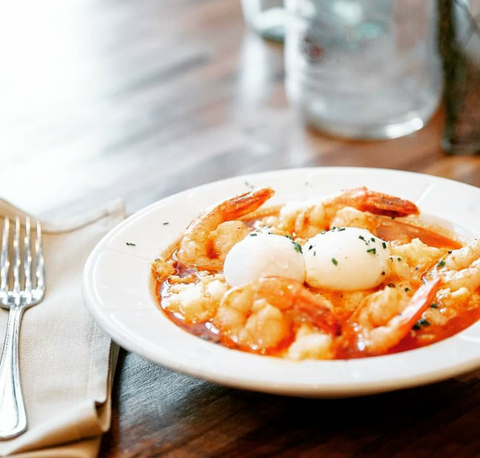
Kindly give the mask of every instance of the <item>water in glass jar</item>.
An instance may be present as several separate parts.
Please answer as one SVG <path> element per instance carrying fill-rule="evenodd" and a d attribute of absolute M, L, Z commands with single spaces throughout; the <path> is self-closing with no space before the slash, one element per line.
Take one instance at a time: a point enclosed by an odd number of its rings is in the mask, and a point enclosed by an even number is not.
<path fill-rule="evenodd" d="M 286 87 L 289 100 L 299 111 L 306 123 L 333 134 L 355 138 L 393 138 L 405 135 L 421 128 L 431 117 L 438 106 L 441 93 L 441 69 L 436 40 L 435 0 L 287 0 L 286 69 Z"/>

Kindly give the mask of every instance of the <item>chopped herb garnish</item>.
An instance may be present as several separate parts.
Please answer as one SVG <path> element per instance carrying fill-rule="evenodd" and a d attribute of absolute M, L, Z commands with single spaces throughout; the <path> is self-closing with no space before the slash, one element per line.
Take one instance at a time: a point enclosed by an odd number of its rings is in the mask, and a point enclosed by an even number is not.
<path fill-rule="evenodd" d="M 440 268 L 444 266 L 445 266 L 445 261 L 442 260 L 438 262 L 437 267 Z"/>
<path fill-rule="evenodd" d="M 338 232 L 345 231 L 345 228 L 333 226 L 331 230 L 333 231 L 331 232 Z"/>
<path fill-rule="evenodd" d="M 410 290 L 410 288 L 406 287 L 404 289 L 405 292 L 409 292 Z"/>
<path fill-rule="evenodd" d="M 313 256 L 316 256 L 316 251 L 314 251 Z"/>
<path fill-rule="evenodd" d="M 127 242 L 126 241 L 126 245 L 129 246 L 136 246 L 136 244 L 135 243 Z"/>
<path fill-rule="evenodd" d="M 254 232 L 251 232 L 249 235 L 252 237 L 259 235 L 258 234 Z"/>
<path fill-rule="evenodd" d="M 313 247 L 313 245 L 310 245 L 308 249 L 309 250 L 311 250 Z"/>
<path fill-rule="evenodd" d="M 331 259 L 332 262 L 335 266 L 338 265 L 338 261 L 334 258 Z"/>
<path fill-rule="evenodd" d="M 371 241 L 374 242 L 377 240 L 375 238 L 371 238 Z"/>
<path fill-rule="evenodd" d="M 366 249 L 367 253 L 370 253 L 374 255 L 376 254 L 376 248 L 372 248 L 367 250 Z"/>
<path fill-rule="evenodd" d="M 382 242 L 382 245 L 383 249 L 386 249 L 387 247 L 386 243 L 384 242 Z"/>
<path fill-rule="evenodd" d="M 403 258 L 399 257 L 398 256 L 397 261 L 401 262 L 399 261 L 402 261 L 402 259 Z"/>
<path fill-rule="evenodd" d="M 433 302 L 430 306 L 431 308 L 438 309 L 438 304 L 434 303 Z"/>
<path fill-rule="evenodd" d="M 321 233 L 322 235 L 327 233 L 327 231 L 326 230 L 322 230 Z"/>
<path fill-rule="evenodd" d="M 292 242 L 294 246 L 295 251 L 297 251 L 299 253 L 303 253 L 302 248 L 302 246 L 296 242 Z"/>
<path fill-rule="evenodd" d="M 364 237 L 360 235 L 359 238 L 360 240 L 364 241 L 365 244 L 368 245 L 370 244 L 370 240 L 365 239 Z"/>
<path fill-rule="evenodd" d="M 292 236 L 288 235 L 285 235 L 285 237 L 291 240 L 293 240 Z"/>
<path fill-rule="evenodd" d="M 428 320 L 424 319 L 421 319 L 411 328 L 415 330 L 420 330 L 422 326 L 425 327 L 430 326 L 431 324 Z"/>
<path fill-rule="evenodd" d="M 163 225 L 169 225 L 169 222 L 164 222 Z"/>

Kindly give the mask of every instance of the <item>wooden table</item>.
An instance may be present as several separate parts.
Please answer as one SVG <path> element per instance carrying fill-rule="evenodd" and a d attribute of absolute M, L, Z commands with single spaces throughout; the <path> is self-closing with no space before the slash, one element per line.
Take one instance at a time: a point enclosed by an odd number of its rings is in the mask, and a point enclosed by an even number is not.
<path fill-rule="evenodd" d="M 437 113 L 431 123 L 418 133 L 393 141 L 361 142 L 337 140 L 303 128 L 289 108 L 284 95 L 282 46 L 266 42 L 245 30 L 238 1 L 214 0 L 86 0 L 69 2 L 45 1 L 28 3 L 28 15 L 23 14 L 22 2 L 10 2 L 2 46 L 0 149 L 0 195 L 27 210 L 47 217 L 71 215 L 123 195 L 129 214 L 167 195 L 198 185 L 234 175 L 290 167 L 339 165 L 394 168 L 433 174 L 480 186 L 480 158 L 448 157 L 441 152 L 442 112 Z M 133 354 L 122 352 L 115 377 L 112 429 L 105 436 L 100 457 L 334 457 L 393 456 L 397 457 L 480 456 L 478 421 L 480 417 L 480 372 L 425 387 L 370 397 L 341 400 L 305 400 L 230 389 L 170 371 Z"/>

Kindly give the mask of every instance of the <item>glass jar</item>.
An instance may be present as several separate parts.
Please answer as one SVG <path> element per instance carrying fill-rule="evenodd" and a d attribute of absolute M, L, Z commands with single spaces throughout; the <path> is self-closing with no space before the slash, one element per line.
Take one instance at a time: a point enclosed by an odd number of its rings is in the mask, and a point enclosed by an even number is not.
<path fill-rule="evenodd" d="M 245 21 L 250 28 L 265 38 L 276 41 L 283 42 L 285 33 L 285 13 L 283 0 L 241 0 L 242 8 Z"/>
<path fill-rule="evenodd" d="M 437 26 L 435 0 L 287 0 L 286 56 L 286 87 L 288 99 L 297 109 L 305 123 L 334 135 L 363 139 L 384 139 L 402 136 L 422 128 L 433 115 L 439 105 L 442 89 L 442 76 L 436 36 Z"/>

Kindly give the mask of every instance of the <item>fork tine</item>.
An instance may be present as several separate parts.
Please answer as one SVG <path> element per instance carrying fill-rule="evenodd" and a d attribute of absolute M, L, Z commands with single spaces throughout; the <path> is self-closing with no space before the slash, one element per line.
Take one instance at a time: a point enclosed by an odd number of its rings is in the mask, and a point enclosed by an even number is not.
<path fill-rule="evenodd" d="M 32 261 L 32 257 L 30 239 L 30 233 L 31 229 L 30 218 L 26 216 L 25 223 L 24 250 L 24 264 L 25 286 L 25 291 L 27 294 L 31 294 L 32 284 L 31 279 Z"/>
<path fill-rule="evenodd" d="M 42 248 L 42 232 L 40 223 L 37 220 L 36 225 L 36 237 L 35 244 L 36 266 L 36 289 L 40 291 L 43 296 L 45 289 L 45 273 L 44 258 Z"/>
<path fill-rule="evenodd" d="M 20 246 L 19 242 L 20 236 L 20 218 L 17 216 L 15 219 L 15 226 L 13 244 L 13 277 L 14 281 L 13 286 L 13 291 L 14 295 L 19 297 L 20 285 L 20 262 L 21 264 L 20 255 Z"/>
<path fill-rule="evenodd" d="M 5 217 L 4 222 L 3 229 L 2 244 L 0 258 L 0 292 L 5 293 L 7 289 L 8 285 L 8 277 L 10 265 L 9 258 L 9 235 L 10 221 L 8 217 Z"/>

